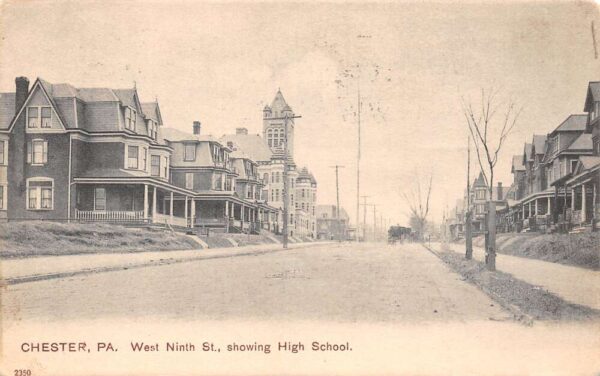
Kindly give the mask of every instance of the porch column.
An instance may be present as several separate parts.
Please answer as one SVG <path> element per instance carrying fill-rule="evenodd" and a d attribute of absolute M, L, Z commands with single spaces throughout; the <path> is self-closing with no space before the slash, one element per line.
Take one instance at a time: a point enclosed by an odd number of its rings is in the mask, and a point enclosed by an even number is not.
<path fill-rule="evenodd" d="M 520 218 L 524 220 L 525 218 L 525 204 L 522 204 L 522 218 Z"/>
<path fill-rule="evenodd" d="M 549 215 L 551 214 L 551 199 L 549 196 L 547 199 L 547 210 L 546 214 Z"/>
<path fill-rule="evenodd" d="M 538 209 L 539 209 L 538 205 L 538 201 L 540 200 L 536 199 L 535 200 L 535 215 L 537 216 L 539 212 Z"/>
<path fill-rule="evenodd" d="M 173 205 L 174 195 L 172 191 L 170 194 L 170 222 L 172 225 L 173 221 Z"/>
<path fill-rule="evenodd" d="M 240 207 L 240 213 L 241 227 L 243 230 L 244 224 L 244 206 L 243 203 Z"/>
<path fill-rule="evenodd" d="M 143 211 L 143 219 L 146 220 L 148 219 L 148 185 L 146 184 L 144 184 L 144 192 Z"/>
<path fill-rule="evenodd" d="M 528 207 L 528 217 L 529 219 L 532 215 L 532 202 L 529 202 Z"/>
<path fill-rule="evenodd" d="M 157 188 L 158 187 L 154 186 L 153 193 L 153 198 L 152 213 L 152 217 L 153 221 L 154 221 L 156 217 L 157 199 Z"/>
<path fill-rule="evenodd" d="M 586 214 L 586 206 L 587 202 L 586 197 L 586 185 L 584 182 L 582 185 L 582 194 L 581 213 L 581 222 L 584 223 L 587 221 Z"/>
<path fill-rule="evenodd" d="M 195 204 L 196 200 L 192 199 L 191 204 L 191 223 L 191 227 L 194 227 L 195 223 L 196 209 Z"/>
<path fill-rule="evenodd" d="M 575 187 L 571 188 L 571 210 L 574 211 L 575 209 Z M 566 186 L 565 189 L 566 191 Z"/>
<path fill-rule="evenodd" d="M 229 215 L 229 202 L 227 199 L 225 202 L 225 217 L 228 217 Z"/>
<path fill-rule="evenodd" d="M 184 217 L 186 221 L 187 224 L 188 222 L 188 196 L 185 196 L 184 211 Z"/>
<path fill-rule="evenodd" d="M 592 222 L 595 222 L 596 218 L 597 208 L 597 183 L 596 185 L 593 181 L 592 183 L 593 196 L 592 199 Z"/>

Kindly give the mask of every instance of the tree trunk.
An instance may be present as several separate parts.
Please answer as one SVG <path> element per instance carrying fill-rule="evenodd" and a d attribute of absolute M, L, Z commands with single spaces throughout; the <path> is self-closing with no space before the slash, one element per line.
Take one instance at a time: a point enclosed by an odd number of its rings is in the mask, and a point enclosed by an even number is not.
<path fill-rule="evenodd" d="M 465 239 L 466 251 L 465 258 L 468 260 L 472 259 L 472 252 L 473 254 L 472 245 L 472 224 L 471 213 L 470 209 L 468 209 L 465 214 L 466 219 L 465 222 Z"/>

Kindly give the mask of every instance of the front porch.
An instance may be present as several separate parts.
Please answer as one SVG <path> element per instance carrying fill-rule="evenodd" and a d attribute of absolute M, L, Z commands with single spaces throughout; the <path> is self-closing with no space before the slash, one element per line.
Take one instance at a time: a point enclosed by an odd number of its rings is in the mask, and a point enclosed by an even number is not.
<path fill-rule="evenodd" d="M 570 188 L 572 197 L 571 206 L 566 212 L 566 219 L 570 225 L 568 230 L 582 230 L 586 228 L 592 228 L 594 223 L 600 218 L 600 204 L 598 198 L 599 181 L 592 176 L 586 179 L 571 181 Z"/>

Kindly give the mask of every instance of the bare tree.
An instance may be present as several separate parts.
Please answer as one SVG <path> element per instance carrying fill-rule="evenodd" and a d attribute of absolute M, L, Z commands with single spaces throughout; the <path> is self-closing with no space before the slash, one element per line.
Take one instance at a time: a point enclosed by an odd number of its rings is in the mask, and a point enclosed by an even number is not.
<path fill-rule="evenodd" d="M 498 161 L 501 149 L 504 143 L 516 124 L 522 110 L 522 108 L 516 110 L 516 104 L 510 99 L 506 104 L 499 101 L 497 97 L 498 92 L 492 89 L 488 95 L 483 88 L 481 90 L 481 109 L 478 111 L 474 110 L 472 103 L 466 103 L 464 99 L 462 100 L 463 112 L 466 118 L 470 134 L 475 146 L 475 149 L 478 160 L 485 182 L 488 187 L 490 200 L 492 196 L 494 180 L 494 169 Z M 496 114 L 501 107 L 505 107 L 503 118 L 497 118 Z"/>
<path fill-rule="evenodd" d="M 467 103 L 463 97 L 462 102 L 463 113 L 466 119 L 471 138 L 474 143 L 479 166 L 489 192 L 488 199 L 488 219 L 487 223 L 488 229 L 486 236 L 486 264 L 489 270 L 495 270 L 495 208 L 493 204 L 494 176 L 494 169 L 499 159 L 499 155 L 506 140 L 515 126 L 522 110 L 517 108 L 516 104 L 511 100 L 504 103 L 497 98 L 498 91 L 492 90 L 488 93 L 482 88 L 480 109 L 475 110 L 471 102 Z M 499 110 L 503 110 L 503 116 L 496 116 Z"/>
<path fill-rule="evenodd" d="M 427 187 L 426 188 L 426 194 L 424 197 L 420 179 L 418 175 L 415 180 L 416 186 L 407 192 L 403 192 L 402 194 L 410 210 L 410 219 L 411 227 L 415 227 L 414 229 L 417 234 L 419 240 L 422 240 L 423 235 L 427 222 L 427 217 L 429 213 L 429 209 L 433 175 L 430 174 Z"/>

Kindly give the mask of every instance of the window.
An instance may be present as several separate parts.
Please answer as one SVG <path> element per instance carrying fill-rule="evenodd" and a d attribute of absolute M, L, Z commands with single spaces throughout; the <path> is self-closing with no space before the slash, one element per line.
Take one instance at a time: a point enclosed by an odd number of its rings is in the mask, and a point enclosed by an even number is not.
<path fill-rule="evenodd" d="M 483 200 L 486 199 L 486 190 L 484 189 L 477 189 L 476 192 L 476 196 L 475 198 L 479 200 Z"/>
<path fill-rule="evenodd" d="M 151 158 L 151 175 L 154 176 L 160 176 L 160 156 L 156 155 L 152 155 Z"/>
<path fill-rule="evenodd" d="M 577 164 L 578 160 L 571 160 L 571 167 L 570 165 L 571 169 L 571 173 L 575 173 L 575 171 Z"/>
<path fill-rule="evenodd" d="M 52 128 L 51 115 L 51 107 L 43 106 L 32 106 L 27 108 L 27 128 L 39 128 L 41 125 L 41 128 Z"/>
<path fill-rule="evenodd" d="M 0 165 L 6 165 L 7 163 L 7 155 L 6 151 L 7 141 L 1 141 L 0 139 Z"/>
<path fill-rule="evenodd" d="M 485 211 L 485 204 L 477 204 L 476 207 L 476 214 L 483 214 Z"/>
<path fill-rule="evenodd" d="M 268 145 L 269 147 L 273 147 L 273 131 L 274 130 L 270 129 L 267 131 L 267 135 Z"/>
<path fill-rule="evenodd" d="M 94 193 L 94 210 L 101 211 L 105 211 L 106 209 L 106 192 L 105 188 L 95 188 Z"/>
<path fill-rule="evenodd" d="M 193 173 L 185 173 L 185 188 L 188 189 L 192 190 L 193 188 Z"/>
<path fill-rule="evenodd" d="M 139 160 L 138 151 L 139 151 L 138 146 L 127 146 L 128 157 L 127 158 L 127 168 L 132 169 L 138 169 L 139 164 Z"/>
<path fill-rule="evenodd" d="M 6 209 L 4 204 L 5 188 L 4 186 L 0 186 L 0 210 L 4 210 Z"/>
<path fill-rule="evenodd" d="M 125 110 L 125 128 L 129 130 L 134 131 L 136 130 L 136 111 L 130 107 L 126 107 Z"/>
<path fill-rule="evenodd" d="M 39 126 L 38 113 L 38 108 L 36 107 L 28 107 L 27 110 L 27 115 L 28 119 L 27 124 L 28 124 L 28 128 L 38 128 Z"/>
<path fill-rule="evenodd" d="M 34 165 L 42 165 L 47 163 L 48 145 L 46 141 L 38 139 L 31 141 L 27 143 L 27 163 Z"/>
<path fill-rule="evenodd" d="M 49 107 L 41 107 L 41 128 L 51 128 L 51 108 Z"/>
<path fill-rule="evenodd" d="M 184 144 L 184 160 L 187 161 L 195 161 L 196 157 L 195 153 L 196 151 L 196 145 L 194 144 Z"/>
<path fill-rule="evenodd" d="M 142 157 L 141 155 L 142 161 L 142 170 L 147 171 L 147 158 L 148 152 L 147 148 L 142 148 Z"/>
<path fill-rule="evenodd" d="M 167 178 L 168 178 L 168 164 L 169 162 L 168 157 L 164 157 L 163 173 L 162 177 Z"/>
<path fill-rule="evenodd" d="M 152 139 L 157 140 L 158 125 L 155 121 L 151 120 L 148 120 L 148 134 Z"/>
<path fill-rule="evenodd" d="M 32 210 L 53 210 L 53 180 L 49 178 L 31 178 L 27 180 L 27 209 Z"/>

